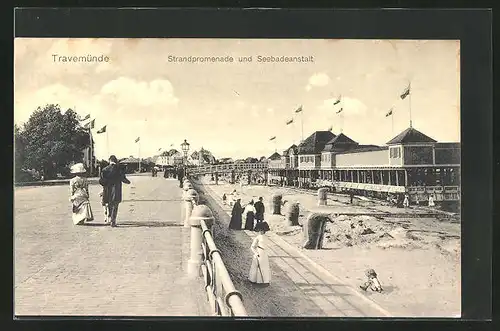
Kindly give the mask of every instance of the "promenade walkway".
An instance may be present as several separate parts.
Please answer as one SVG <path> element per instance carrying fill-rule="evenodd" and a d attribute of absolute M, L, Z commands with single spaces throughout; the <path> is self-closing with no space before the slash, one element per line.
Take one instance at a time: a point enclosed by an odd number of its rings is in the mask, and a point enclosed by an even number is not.
<path fill-rule="evenodd" d="M 232 231 L 227 229 L 230 218 L 230 207 L 223 205 L 219 195 L 214 193 L 210 187 L 197 184 L 197 189 L 202 193 L 204 198 L 213 210 L 217 218 L 215 237 L 218 247 L 221 251 L 236 288 L 243 294 L 245 306 L 250 316 L 299 317 L 386 317 L 392 314 L 387 311 L 364 295 L 357 289 L 329 273 L 325 270 L 321 270 L 315 263 L 276 235 L 269 233 L 269 253 L 272 275 L 271 286 L 260 288 L 251 284 L 246 280 L 251 261 L 250 243 L 256 234 L 252 231 Z"/>
<path fill-rule="evenodd" d="M 192 316 L 209 315 L 201 281 L 188 281 L 186 268 L 189 251 L 189 229 L 182 228 L 180 194 L 177 180 L 166 180 L 162 177 L 130 176 L 131 185 L 124 185 L 124 202 L 119 206 L 118 228 L 112 228 L 105 225 L 102 218 L 102 210 L 98 193 L 101 187 L 91 184 L 91 201 L 96 220 L 87 226 L 73 226 L 71 219 L 68 186 L 16 187 L 14 197 L 15 209 L 14 224 L 15 244 L 15 315 L 21 316 L 32 315 L 155 316 Z"/>

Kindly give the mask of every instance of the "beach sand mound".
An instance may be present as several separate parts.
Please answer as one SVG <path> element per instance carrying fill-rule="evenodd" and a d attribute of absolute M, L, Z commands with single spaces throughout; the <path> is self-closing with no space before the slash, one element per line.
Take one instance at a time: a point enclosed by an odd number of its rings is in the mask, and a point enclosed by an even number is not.
<path fill-rule="evenodd" d="M 399 225 L 386 223 L 382 222 L 375 217 L 369 216 L 352 216 L 343 215 L 336 217 L 331 217 L 333 222 L 327 224 L 325 236 L 325 247 L 330 244 L 350 247 L 354 246 L 376 245 L 381 248 L 400 248 L 411 249 L 421 247 L 420 238 L 416 235 L 408 231 Z"/>

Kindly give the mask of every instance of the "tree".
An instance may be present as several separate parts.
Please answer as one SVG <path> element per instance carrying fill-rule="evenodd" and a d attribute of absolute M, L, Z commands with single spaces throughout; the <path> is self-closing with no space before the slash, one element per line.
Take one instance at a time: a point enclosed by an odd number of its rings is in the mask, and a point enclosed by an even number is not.
<path fill-rule="evenodd" d="M 59 105 L 49 104 L 43 108 L 39 107 L 30 117 L 24 126 L 21 134 L 24 142 L 24 160 L 23 165 L 27 168 L 38 170 L 43 172 L 46 179 L 55 178 L 57 174 L 66 172 L 69 164 L 75 162 L 81 162 L 84 149 L 90 146 L 88 131 L 81 126 L 77 115 L 73 110 L 69 109 L 63 114 L 60 109 Z"/>
<path fill-rule="evenodd" d="M 15 151 L 14 162 L 14 178 L 19 179 L 21 176 L 24 163 L 25 149 L 25 143 L 23 135 L 21 133 L 21 129 L 16 125 L 14 125 L 14 147 Z"/>

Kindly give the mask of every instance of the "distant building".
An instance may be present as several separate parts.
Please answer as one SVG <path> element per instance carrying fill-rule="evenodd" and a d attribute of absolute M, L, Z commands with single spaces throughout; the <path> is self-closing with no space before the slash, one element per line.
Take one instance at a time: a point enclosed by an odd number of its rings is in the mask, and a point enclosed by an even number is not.
<path fill-rule="evenodd" d="M 119 160 L 119 163 L 125 166 L 126 172 L 127 173 L 133 173 L 139 171 L 139 161 L 141 165 L 141 172 L 149 171 L 149 167 L 150 165 L 149 163 L 139 159 L 132 156 L 130 156 L 130 157 L 122 159 Z"/>
<path fill-rule="evenodd" d="M 173 166 L 182 165 L 184 161 L 184 159 L 183 154 L 182 154 L 178 151 L 174 149 L 173 149 L 161 155 L 156 158 L 155 163 L 158 166 Z"/>

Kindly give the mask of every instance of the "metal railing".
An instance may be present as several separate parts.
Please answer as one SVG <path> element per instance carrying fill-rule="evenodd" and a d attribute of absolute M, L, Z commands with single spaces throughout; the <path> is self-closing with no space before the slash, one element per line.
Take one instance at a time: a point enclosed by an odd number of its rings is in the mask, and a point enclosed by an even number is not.
<path fill-rule="evenodd" d="M 205 286 L 208 299 L 211 308 L 214 313 L 219 316 L 248 316 L 245 308 L 243 304 L 243 299 L 241 293 L 236 290 L 222 259 L 220 252 L 217 248 L 213 239 L 211 227 L 210 229 L 204 220 L 201 219 L 202 238 L 203 262 L 201 266 L 202 272 L 205 282 Z"/>
<path fill-rule="evenodd" d="M 189 173 L 194 175 L 199 174 L 205 174 L 219 172 L 225 172 L 233 170 L 245 171 L 245 170 L 268 169 L 268 163 L 232 163 L 230 164 L 207 165 L 190 168 L 188 169 Z"/>
<path fill-rule="evenodd" d="M 184 213 L 184 226 L 191 228 L 190 235 L 190 257 L 188 261 L 188 276 L 193 279 L 198 279 L 203 276 L 208 301 L 211 309 L 214 315 L 223 316 L 248 316 L 243 303 L 242 296 L 240 292 L 236 290 L 222 259 L 221 253 L 217 248 L 214 241 L 212 232 L 215 221 L 213 213 L 209 207 L 203 204 L 199 204 L 199 195 L 194 188 L 190 181 L 186 177 L 183 184 L 184 191 L 183 198 L 185 204 Z"/>

